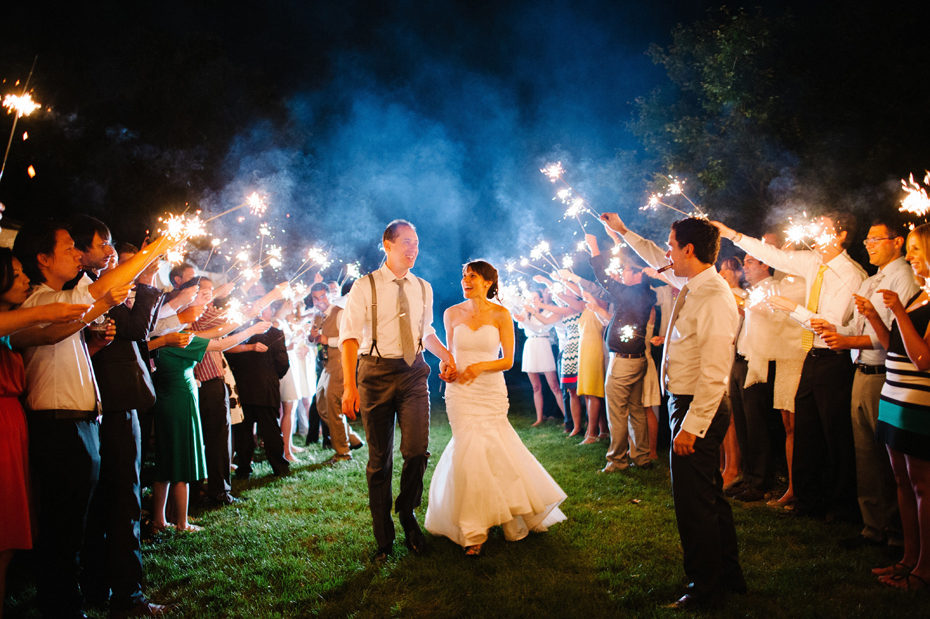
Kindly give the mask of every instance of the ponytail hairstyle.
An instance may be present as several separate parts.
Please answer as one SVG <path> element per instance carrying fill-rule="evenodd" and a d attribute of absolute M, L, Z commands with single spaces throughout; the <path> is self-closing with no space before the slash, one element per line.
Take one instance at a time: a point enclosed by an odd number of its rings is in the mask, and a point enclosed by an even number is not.
<path fill-rule="evenodd" d="M 499 282 L 497 269 L 487 262 L 482 260 L 476 260 L 468 263 L 463 266 L 463 275 L 470 269 L 486 281 L 491 282 L 491 285 L 488 290 L 487 295 L 487 299 L 496 299 L 500 303 L 499 292 Z"/>

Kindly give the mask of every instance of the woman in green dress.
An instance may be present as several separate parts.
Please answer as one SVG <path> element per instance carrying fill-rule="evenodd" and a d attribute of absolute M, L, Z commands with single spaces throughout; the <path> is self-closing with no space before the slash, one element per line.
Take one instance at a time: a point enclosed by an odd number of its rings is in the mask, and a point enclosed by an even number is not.
<path fill-rule="evenodd" d="M 152 377 L 157 396 L 154 410 L 155 436 L 154 530 L 160 531 L 171 525 L 166 521 L 165 509 L 170 489 L 176 510 L 176 528 L 183 531 L 196 531 L 201 528 L 188 523 L 188 483 L 207 478 L 203 438 L 199 413 L 198 391 L 192 368 L 203 359 L 207 351 L 224 351 L 257 334 L 265 332 L 271 325 L 266 322 L 260 322 L 235 334 L 215 339 L 200 336 L 217 337 L 239 326 L 231 323 L 197 334 L 182 332 L 154 339 L 150 343 L 150 350 L 160 349 L 155 361 L 156 369 Z"/>

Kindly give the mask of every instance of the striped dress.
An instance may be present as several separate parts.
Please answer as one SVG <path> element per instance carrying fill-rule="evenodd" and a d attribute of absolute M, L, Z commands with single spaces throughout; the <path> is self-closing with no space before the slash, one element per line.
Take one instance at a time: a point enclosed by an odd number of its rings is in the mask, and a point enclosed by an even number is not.
<path fill-rule="evenodd" d="M 886 381 L 881 393 L 878 422 L 876 428 L 876 438 L 898 452 L 925 460 L 930 460 L 930 372 L 918 370 L 908 357 L 896 320 L 892 327 L 886 363 Z M 925 304 L 907 313 L 919 334 L 925 334 L 930 323 L 930 305 Z M 907 303 L 908 308 L 913 302 L 916 296 Z"/>
<path fill-rule="evenodd" d="M 578 322 L 581 313 L 570 316 L 566 316 L 561 319 L 565 332 L 564 341 L 560 341 L 561 348 L 560 355 L 560 370 L 561 386 L 568 388 L 575 388 L 577 383 L 579 356 L 580 334 Z"/>

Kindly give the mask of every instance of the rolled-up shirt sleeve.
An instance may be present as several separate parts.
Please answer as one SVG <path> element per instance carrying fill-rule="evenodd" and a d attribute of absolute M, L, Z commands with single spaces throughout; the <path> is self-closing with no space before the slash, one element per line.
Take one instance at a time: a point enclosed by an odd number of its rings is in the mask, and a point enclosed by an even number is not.
<path fill-rule="evenodd" d="M 424 309 L 425 315 L 423 319 L 423 331 L 422 336 L 424 339 L 431 335 L 435 335 L 436 331 L 433 325 L 433 293 L 431 285 L 424 280 L 425 286 L 426 296 L 424 304 Z"/>
<path fill-rule="evenodd" d="M 657 270 L 668 264 L 668 259 L 664 250 L 651 240 L 645 239 L 634 232 L 628 230 L 623 236 L 624 241 L 649 265 L 653 268 Z M 677 277 L 670 270 L 663 273 L 670 284 L 680 289 L 688 282 L 687 278 Z"/>
<path fill-rule="evenodd" d="M 370 302 L 366 300 L 365 287 L 369 285 L 366 281 L 363 286 L 360 279 L 351 289 L 345 300 L 345 306 L 340 319 L 340 331 L 338 345 L 340 349 L 345 341 L 354 339 L 360 346 L 363 340 L 363 331 L 366 324 L 367 313 Z"/>

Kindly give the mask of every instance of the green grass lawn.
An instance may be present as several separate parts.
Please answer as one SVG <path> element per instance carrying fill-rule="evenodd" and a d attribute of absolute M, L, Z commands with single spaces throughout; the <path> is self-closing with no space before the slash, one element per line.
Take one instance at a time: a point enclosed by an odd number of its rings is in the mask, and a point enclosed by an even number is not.
<path fill-rule="evenodd" d="M 143 548 L 149 594 L 155 601 L 179 603 L 176 617 L 209 618 L 329 617 L 333 618 L 434 617 L 670 617 L 677 613 L 661 607 L 683 593 L 684 575 L 671 496 L 667 459 L 652 470 L 599 475 L 607 445 L 578 446 L 554 423 L 533 429 L 530 409 L 514 407 L 510 419 L 525 443 L 569 495 L 562 508 L 569 519 L 548 531 L 514 543 L 506 542 L 500 529 L 492 530 L 482 558 L 465 558 L 461 548 L 444 538 L 430 538 L 432 551 L 425 559 L 407 555 L 401 532 L 392 558 L 381 566 L 369 561 L 374 548 L 365 482 L 366 449 L 354 453 L 357 459 L 329 468 L 320 465 L 332 452 L 310 447 L 290 478 L 274 479 L 266 463 L 261 463 L 249 483 L 234 482 L 234 491 L 250 500 L 237 506 L 193 513 L 206 529 L 198 534 L 165 534 Z M 708 617 L 914 617 L 930 615 L 930 593 L 909 594 L 880 587 L 868 569 L 891 562 L 883 549 L 840 550 L 835 541 L 858 533 L 856 526 L 782 517 L 762 505 L 733 505 L 743 565 L 750 593 L 729 598 L 726 606 Z M 11 584 L 8 617 L 35 617 L 33 591 L 21 573 Z M 434 403 L 431 430 L 431 465 L 426 474 L 426 485 L 451 433 L 440 401 Z M 398 453 L 394 480 L 396 493 L 401 462 Z"/>

